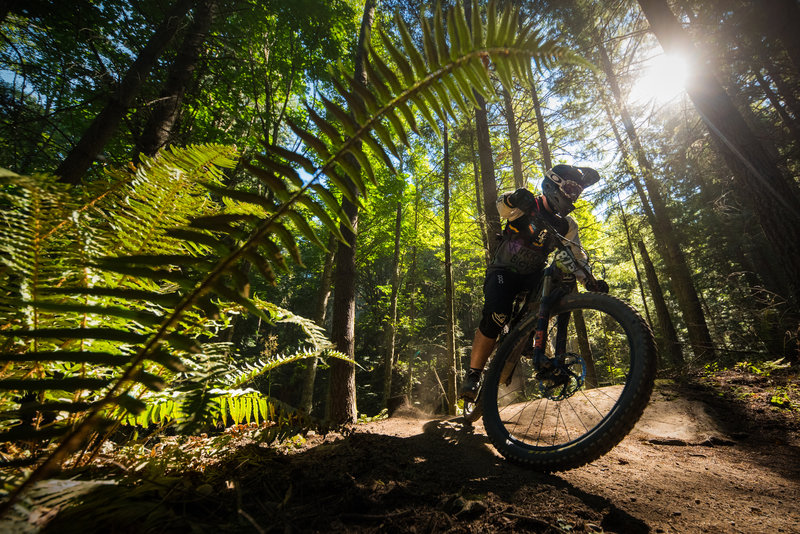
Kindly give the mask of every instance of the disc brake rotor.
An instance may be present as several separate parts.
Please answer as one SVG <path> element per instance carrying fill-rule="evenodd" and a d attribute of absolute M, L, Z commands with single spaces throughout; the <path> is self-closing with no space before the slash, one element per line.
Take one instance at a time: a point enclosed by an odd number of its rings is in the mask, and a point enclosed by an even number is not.
<path fill-rule="evenodd" d="M 564 353 L 551 360 L 552 367 L 542 371 L 538 374 L 540 395 L 544 398 L 556 401 L 563 400 L 572 396 L 584 386 L 586 372 L 586 363 L 580 355 L 573 353 Z"/>

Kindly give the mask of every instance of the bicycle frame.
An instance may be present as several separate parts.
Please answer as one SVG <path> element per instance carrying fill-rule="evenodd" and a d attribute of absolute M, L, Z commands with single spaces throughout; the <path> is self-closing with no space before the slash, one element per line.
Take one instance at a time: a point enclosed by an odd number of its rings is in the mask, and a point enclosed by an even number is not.
<path fill-rule="evenodd" d="M 582 271 L 588 280 L 595 280 L 590 270 L 580 265 L 569 246 L 572 242 L 561 235 L 550 225 L 544 221 L 539 221 L 558 241 L 558 251 L 549 265 L 544 269 L 543 274 L 541 296 L 533 342 L 533 354 L 534 364 L 537 370 L 552 369 L 552 361 L 545 355 L 548 337 L 548 324 L 553 306 L 564 296 L 568 293 L 563 286 L 554 286 L 554 278 L 559 271 L 572 276 L 578 271 Z M 557 317 L 556 328 L 556 355 L 563 353 L 566 343 L 566 333 L 570 314 L 562 314 Z"/>

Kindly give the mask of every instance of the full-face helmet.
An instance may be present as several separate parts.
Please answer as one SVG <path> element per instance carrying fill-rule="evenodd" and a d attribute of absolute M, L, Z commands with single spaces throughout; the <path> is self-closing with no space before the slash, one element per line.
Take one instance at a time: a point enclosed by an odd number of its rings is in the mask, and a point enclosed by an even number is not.
<path fill-rule="evenodd" d="M 542 183 L 543 194 L 552 210 L 560 215 L 565 216 L 575 209 L 574 204 L 584 189 L 599 181 L 600 177 L 597 171 L 588 167 L 577 167 L 569 165 L 560 164 L 545 172 L 545 177 Z"/>

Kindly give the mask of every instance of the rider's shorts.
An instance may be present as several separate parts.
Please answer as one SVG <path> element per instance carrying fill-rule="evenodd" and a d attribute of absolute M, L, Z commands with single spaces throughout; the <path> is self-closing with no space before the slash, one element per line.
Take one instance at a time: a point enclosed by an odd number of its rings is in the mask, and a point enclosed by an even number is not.
<path fill-rule="evenodd" d="M 521 274 L 503 269 L 488 269 L 483 287 L 484 295 L 484 306 L 482 312 L 482 318 L 479 324 L 479 329 L 483 335 L 493 339 L 497 338 L 503 328 L 510 318 L 514 300 L 517 294 L 523 291 L 534 289 L 541 276 L 541 272 L 530 274 Z"/>

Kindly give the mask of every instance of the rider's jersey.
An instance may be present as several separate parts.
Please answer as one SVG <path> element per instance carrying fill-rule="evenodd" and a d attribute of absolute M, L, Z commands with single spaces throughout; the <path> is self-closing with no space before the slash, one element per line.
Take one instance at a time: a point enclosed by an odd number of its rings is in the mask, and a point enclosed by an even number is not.
<path fill-rule="evenodd" d="M 502 238 L 495 252 L 494 257 L 489 269 L 503 269 L 522 274 L 533 274 L 544 268 L 549 255 L 556 247 L 557 242 L 555 236 L 549 235 L 546 229 L 536 227 L 534 215 L 547 221 L 555 230 L 573 243 L 570 247 L 579 263 L 588 269 L 588 258 L 580 247 L 577 222 L 570 216 L 559 217 L 545 209 L 543 196 L 536 197 L 535 207 L 530 214 L 526 213 L 519 209 L 510 207 L 507 203 L 507 198 L 511 193 L 502 194 L 498 199 L 497 206 L 500 217 L 508 220 L 503 231 Z M 575 274 L 582 282 L 586 276 L 580 268 Z"/>

